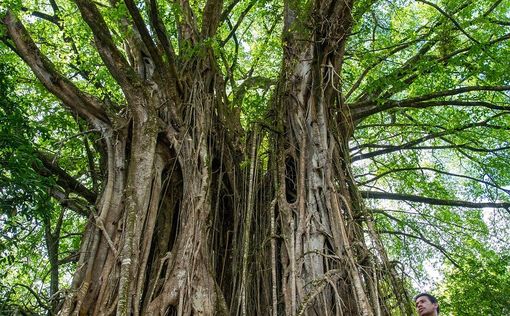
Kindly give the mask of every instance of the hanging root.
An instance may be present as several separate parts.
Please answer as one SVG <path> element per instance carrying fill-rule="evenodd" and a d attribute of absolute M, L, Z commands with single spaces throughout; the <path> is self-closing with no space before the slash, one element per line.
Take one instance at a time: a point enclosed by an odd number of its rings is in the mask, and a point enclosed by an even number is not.
<path fill-rule="evenodd" d="M 321 278 L 317 279 L 312 282 L 312 288 L 310 292 L 306 296 L 303 300 L 297 312 L 296 316 L 303 316 L 308 308 L 316 297 L 321 293 L 327 284 L 336 282 L 340 277 L 342 271 L 338 269 L 334 269 L 336 270 L 331 270 L 324 274 Z"/>

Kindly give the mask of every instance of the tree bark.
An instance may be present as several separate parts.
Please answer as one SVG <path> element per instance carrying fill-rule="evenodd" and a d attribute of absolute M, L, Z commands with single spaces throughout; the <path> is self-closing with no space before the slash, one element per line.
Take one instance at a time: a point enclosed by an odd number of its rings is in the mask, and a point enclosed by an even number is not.
<path fill-rule="evenodd" d="M 93 2 L 77 0 L 81 15 L 93 32 L 96 47 L 104 63 L 122 90 L 126 100 L 125 111 L 117 113 L 108 105 L 82 92 L 57 72 L 49 60 L 43 56 L 19 21 L 11 13 L 4 21 L 16 49 L 44 85 L 72 110 L 100 131 L 107 163 L 102 192 L 91 216 L 82 243 L 77 271 L 59 315 L 225 315 L 229 314 L 342 315 L 382 315 L 386 309 L 380 289 L 389 276 L 380 270 L 384 249 L 377 255 L 369 252 L 364 231 L 370 218 L 362 203 L 351 173 L 348 145 L 354 126 L 348 109 L 337 90 L 346 40 L 352 26 L 351 1 L 319 1 L 305 8 L 294 1 L 285 2 L 284 51 L 282 70 L 271 110 L 276 127 L 253 137 L 252 146 L 242 146 L 239 135 L 247 134 L 241 127 L 239 116 L 229 103 L 214 51 L 208 39 L 216 33 L 223 2 L 208 0 L 203 19 L 207 25 L 198 26 L 188 1 L 178 1 L 182 18 L 177 23 L 180 57 L 176 56 L 157 15 L 155 2 L 151 2 L 151 22 L 158 40 L 153 40 L 132 0 L 125 3 L 130 16 L 122 17 L 120 24 L 134 30 L 126 39 L 126 56 L 116 47 L 107 25 Z M 269 166 L 266 170 L 258 162 L 258 135 L 271 144 Z M 249 171 L 243 172 L 243 160 L 251 161 Z M 399 297 L 397 289 L 382 293 Z"/>

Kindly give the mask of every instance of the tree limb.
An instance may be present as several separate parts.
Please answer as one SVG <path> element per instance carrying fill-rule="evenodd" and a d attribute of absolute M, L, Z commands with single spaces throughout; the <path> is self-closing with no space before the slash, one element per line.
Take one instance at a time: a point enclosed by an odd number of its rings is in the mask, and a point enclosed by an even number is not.
<path fill-rule="evenodd" d="M 418 51 L 415 55 L 406 60 L 402 67 L 396 69 L 389 74 L 377 80 L 379 82 L 386 82 L 389 80 L 399 80 L 404 77 L 409 73 L 413 71 L 420 60 L 426 58 L 426 54 L 432 49 L 437 42 L 437 40 L 430 40 L 425 43 Z M 351 109 L 372 103 L 374 97 L 379 95 L 385 90 L 379 87 L 378 91 L 372 92 L 370 94 L 367 92 L 363 93 L 360 97 L 357 98 L 356 102 L 350 105 Z"/>
<path fill-rule="evenodd" d="M 378 65 L 383 62 L 389 57 L 407 48 L 413 43 L 416 41 L 412 41 L 414 42 L 407 42 L 400 45 L 399 45 L 385 55 L 384 56 L 380 56 L 375 62 L 368 66 L 358 78 L 345 95 L 345 100 L 348 100 L 351 95 L 358 89 L 363 80 L 370 71 Z"/>
<path fill-rule="evenodd" d="M 490 22 L 497 25 L 506 26 L 510 26 L 510 21 L 499 20 L 495 19 L 489 19 Z"/>
<path fill-rule="evenodd" d="M 400 235 L 408 237 L 415 239 L 421 240 L 426 243 L 440 251 L 452 264 L 458 268 L 460 268 L 460 267 L 456 262 L 448 253 L 445 248 L 433 242 L 421 234 L 418 236 L 409 233 L 397 231 L 385 230 L 378 230 L 379 233 L 384 233 L 394 235 Z"/>
<path fill-rule="evenodd" d="M 141 86 L 140 78 L 121 53 L 115 44 L 112 38 L 108 27 L 102 16 L 94 3 L 88 0 L 75 0 L 78 7 L 84 20 L 89 26 L 93 33 L 97 49 L 103 61 L 115 80 L 118 82 L 127 98 L 132 99 Z"/>
<path fill-rule="evenodd" d="M 491 182 L 465 175 L 448 172 L 441 170 L 433 168 L 425 167 L 419 167 L 399 168 L 386 171 L 366 181 L 358 183 L 358 185 L 365 185 L 372 182 L 376 181 L 381 178 L 392 173 L 402 172 L 409 171 L 430 171 L 449 176 L 471 180 L 480 183 L 487 185 L 502 191 L 510 195 L 510 190 L 501 187 Z"/>
<path fill-rule="evenodd" d="M 267 78 L 260 76 L 251 77 L 244 80 L 242 84 L 238 88 L 234 96 L 234 105 L 240 106 L 247 90 L 254 87 L 258 88 L 267 89 L 272 85 L 276 84 L 275 80 Z"/>
<path fill-rule="evenodd" d="M 509 110 L 510 106 L 500 105 L 484 101 L 445 100 L 427 101 L 436 98 L 450 96 L 476 91 L 510 91 L 510 86 L 498 86 L 490 87 L 474 86 L 472 87 L 466 87 L 438 92 L 409 99 L 396 101 L 392 100 L 383 101 L 378 104 L 367 107 L 362 111 L 354 109 L 353 119 L 360 119 L 378 113 L 395 108 L 412 108 L 421 109 L 430 107 L 445 106 L 472 107 L 483 107 L 496 110 Z"/>
<path fill-rule="evenodd" d="M 58 264 L 61 265 L 73 262 L 78 262 L 80 256 L 80 252 L 79 251 L 76 251 L 72 252 L 67 256 L 65 258 L 59 259 Z"/>
<path fill-rule="evenodd" d="M 240 14 L 239 18 L 234 26 L 232 27 L 230 32 L 226 38 L 221 42 L 221 46 L 223 46 L 234 36 L 237 29 L 240 25 L 244 19 L 245 17 L 254 5 L 257 2 L 255 1 L 251 1 L 248 5 L 246 9 Z"/>
<path fill-rule="evenodd" d="M 451 96 L 475 91 L 510 91 L 510 85 L 504 85 L 500 86 L 467 86 L 454 89 L 446 90 L 433 93 L 421 96 L 415 97 L 410 99 L 398 101 L 399 106 L 404 106 L 407 104 L 412 104 L 418 102 L 429 100 L 441 97 Z"/>
<path fill-rule="evenodd" d="M 483 15 L 483 17 L 485 17 L 489 15 L 491 13 L 500 5 L 503 0 L 497 0 Z"/>
<path fill-rule="evenodd" d="M 202 21 L 202 25 L 201 34 L 206 38 L 210 38 L 215 35 L 220 22 L 221 14 L 223 7 L 223 0 L 207 0 L 203 12 Z"/>
<path fill-rule="evenodd" d="M 50 310 L 50 306 L 47 305 L 33 289 L 28 286 L 24 284 L 18 283 L 16 283 L 12 285 L 22 287 L 26 289 L 33 295 L 40 306 L 47 310 Z"/>
<path fill-rule="evenodd" d="M 92 122 L 95 127 L 102 129 L 105 127 L 103 123 L 110 124 L 109 119 L 104 109 L 106 106 L 96 98 L 81 91 L 70 81 L 59 73 L 49 59 L 40 51 L 23 25 L 11 11 L 8 11 L 2 22 L 6 27 L 7 34 L 14 44 L 15 52 L 26 62 L 43 85 L 67 106 L 85 120 Z"/>
<path fill-rule="evenodd" d="M 176 87 L 179 94 L 182 94 L 183 90 L 182 86 L 179 80 L 176 67 L 176 57 L 174 49 L 172 44 L 169 39 L 165 28 L 160 18 L 158 13 L 158 9 L 156 0 L 150 0 L 150 10 L 149 14 L 152 26 L 154 29 L 159 42 L 165 53 L 167 57 L 168 68 L 169 70 L 170 78 L 176 82 Z"/>
<path fill-rule="evenodd" d="M 358 97 L 357 101 L 348 105 L 351 110 L 353 120 L 360 120 L 372 114 L 385 110 L 385 109 L 378 110 L 379 106 L 389 101 L 388 99 L 398 91 L 396 90 L 387 92 L 379 101 L 375 100 L 380 96 L 384 89 L 378 89 L 380 90 L 370 93 L 372 94 L 365 93 Z M 415 66 L 418 61 L 426 57 L 425 45 L 418 54 L 409 59 L 403 66 L 389 74 L 377 80 L 383 82 L 390 79 L 393 80 L 398 80 L 412 73 L 416 70 Z M 473 44 L 469 46 L 459 49 L 445 56 L 433 59 L 438 63 L 444 63 L 456 56 L 469 51 L 470 50 L 478 46 Z M 509 33 L 483 44 L 486 48 L 503 41 L 510 39 L 510 33 Z M 405 80 L 405 86 L 409 86 L 418 77 L 415 73 Z M 427 56 L 431 58 L 434 56 Z"/>
<path fill-rule="evenodd" d="M 413 195 L 405 194 L 394 193 L 374 191 L 360 191 L 361 196 L 368 199 L 376 199 L 391 200 L 404 201 L 415 202 L 433 205 L 437 205 L 457 207 L 480 209 L 481 208 L 499 208 L 506 209 L 508 212 L 510 208 L 510 202 L 502 202 L 498 203 L 494 202 L 473 202 L 458 200 L 451 200 L 432 198 Z"/>
<path fill-rule="evenodd" d="M 385 147 L 381 150 L 371 152 L 366 154 L 362 154 L 356 155 L 352 157 L 352 161 L 356 161 L 371 158 L 385 154 L 403 150 L 427 150 L 450 149 L 465 149 L 471 151 L 482 153 L 492 153 L 509 150 L 510 146 L 505 146 L 494 148 L 479 148 L 467 145 L 468 144 L 456 144 L 452 143 L 449 145 L 425 146 L 410 146 L 412 147 L 404 146 L 395 146 L 389 145 Z"/>
<path fill-rule="evenodd" d="M 146 24 L 141 15 L 133 0 L 124 0 L 127 8 L 133 20 L 135 26 L 148 52 L 156 67 L 156 70 L 165 72 L 167 67 L 166 68 L 160 56 L 157 49 L 146 26 Z"/>
<path fill-rule="evenodd" d="M 470 123 L 465 125 L 449 129 L 434 133 L 430 133 L 423 137 L 415 139 L 403 144 L 399 145 L 371 144 L 364 144 L 353 148 L 353 150 L 367 148 L 381 148 L 380 150 L 376 150 L 365 154 L 356 155 L 352 157 L 352 161 L 356 161 L 402 150 L 419 149 L 457 148 L 458 147 L 471 148 L 465 144 L 453 144 L 446 147 L 440 146 L 429 146 L 415 147 L 419 144 L 436 138 L 441 138 L 447 135 L 453 134 L 475 127 L 482 127 L 487 126 L 487 123 L 493 118 L 501 115 L 497 114 L 496 115 L 483 121 Z M 508 149 L 508 145 L 500 148 L 494 149 L 476 148 L 472 147 L 472 150 L 489 151 L 503 150 Z"/>
<path fill-rule="evenodd" d="M 416 0 L 416 1 L 424 3 L 433 7 L 450 20 L 452 21 L 452 22 L 455 26 L 458 29 L 471 40 L 476 43 L 479 44 L 481 44 L 479 42 L 466 32 L 454 18 L 438 6 L 436 4 L 423 0 Z"/>
<path fill-rule="evenodd" d="M 42 166 L 35 165 L 34 167 L 37 172 L 44 176 L 51 176 L 55 177 L 57 184 L 62 187 L 68 192 L 72 192 L 86 199 L 90 204 L 94 205 L 96 201 L 97 197 L 96 193 L 91 191 L 60 167 L 50 155 L 39 151 L 40 152 L 36 152 L 37 158 L 42 162 Z"/>
<path fill-rule="evenodd" d="M 86 202 L 78 198 L 70 198 L 68 192 L 65 192 L 59 185 L 55 185 L 49 188 L 48 193 L 55 199 L 56 199 L 63 208 L 66 208 L 71 210 L 77 214 L 84 217 L 88 217 L 90 214 L 89 208 L 85 205 Z"/>

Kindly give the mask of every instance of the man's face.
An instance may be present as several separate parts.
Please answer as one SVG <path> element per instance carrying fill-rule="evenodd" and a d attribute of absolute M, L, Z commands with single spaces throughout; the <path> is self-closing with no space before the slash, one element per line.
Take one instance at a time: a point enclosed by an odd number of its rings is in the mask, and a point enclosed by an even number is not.
<path fill-rule="evenodd" d="M 418 312 L 419 315 L 422 316 L 435 315 L 435 312 L 438 305 L 437 303 L 432 303 L 427 296 L 422 296 L 418 298 L 417 298 L 415 302 L 416 302 L 416 308 Z"/>

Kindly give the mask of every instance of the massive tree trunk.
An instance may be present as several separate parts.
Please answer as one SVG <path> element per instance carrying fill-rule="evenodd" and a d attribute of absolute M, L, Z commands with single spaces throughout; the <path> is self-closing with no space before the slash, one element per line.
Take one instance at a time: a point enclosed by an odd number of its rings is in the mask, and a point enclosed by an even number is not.
<path fill-rule="evenodd" d="M 268 131 L 257 126 L 242 142 L 239 116 L 228 101 L 209 38 L 216 33 L 223 2 L 210 0 L 205 7 L 201 31 L 187 1 L 180 2 L 182 16 L 178 23 L 180 56 L 176 56 L 159 19 L 154 1 L 150 3 L 151 36 L 132 0 L 125 2 L 131 16 L 122 23 L 136 31 L 127 36 L 125 57 L 116 46 L 100 13 L 91 1 L 76 1 L 83 18 L 92 30 L 98 52 L 125 95 L 126 111 L 113 111 L 117 108 L 82 92 L 57 72 L 38 50 L 26 31 L 13 14 L 8 14 L 4 21 L 16 50 L 33 70 L 39 80 L 71 110 L 101 131 L 107 164 L 104 186 L 84 235 L 78 268 L 60 315 L 220 315 L 224 314 L 263 315 L 382 315 L 407 313 L 405 295 L 391 270 L 354 183 L 350 167 L 348 143 L 355 125 L 337 90 L 345 43 L 352 25 L 350 1 L 319 1 L 313 6 L 302 7 L 291 0 L 285 5 L 284 54 L 281 73 L 270 112 L 276 125 Z M 271 143 L 268 168 L 262 167 L 257 154 L 263 137 Z"/>
<path fill-rule="evenodd" d="M 350 168 L 349 142 L 354 126 L 349 111 L 343 104 L 338 89 L 345 43 L 352 24 L 351 13 L 352 2 L 320 1 L 311 10 L 300 8 L 297 3 L 289 2 L 285 9 L 283 72 L 279 87 L 276 108 L 281 131 L 275 152 L 278 154 L 276 166 L 278 208 L 283 239 L 280 256 L 282 266 L 285 315 L 322 315 L 330 313 L 341 315 L 381 315 L 381 302 L 377 293 L 378 283 L 371 277 L 377 273 L 371 264 L 375 258 L 366 245 L 362 222 L 370 218 L 363 210 Z M 310 16 L 311 23 L 304 20 L 302 16 Z"/>

